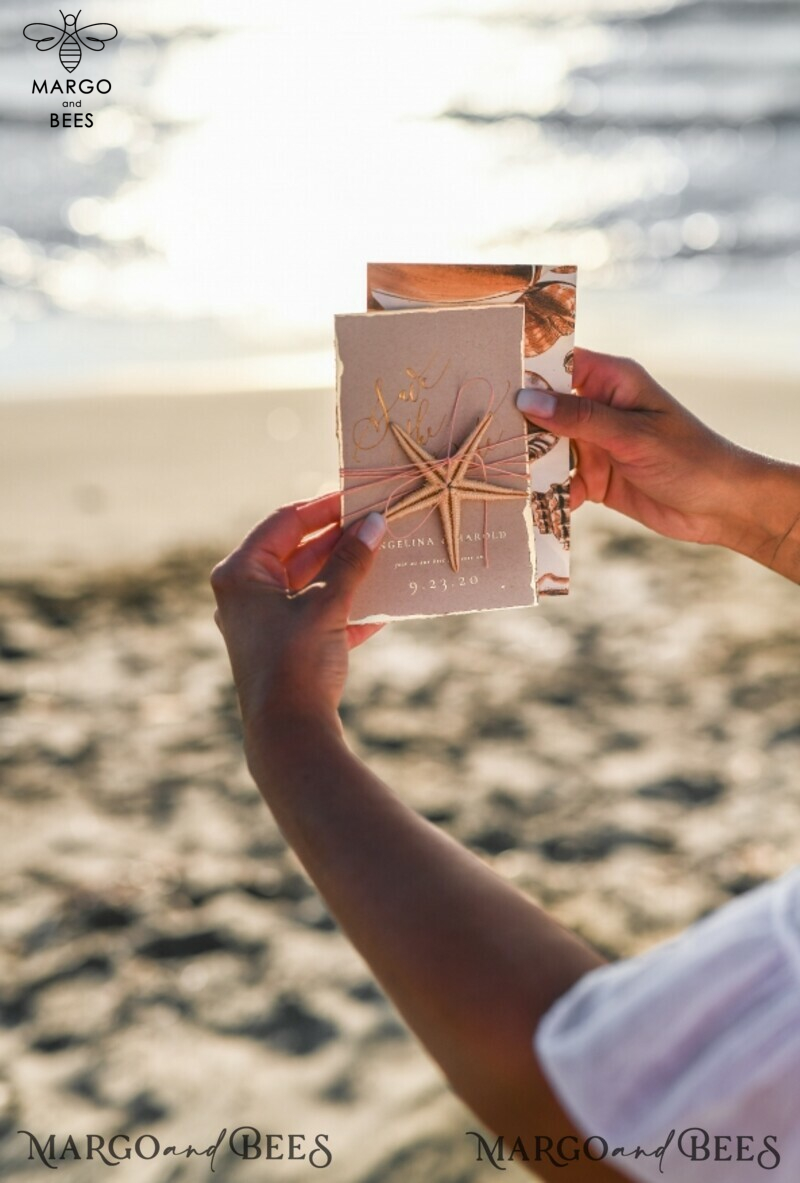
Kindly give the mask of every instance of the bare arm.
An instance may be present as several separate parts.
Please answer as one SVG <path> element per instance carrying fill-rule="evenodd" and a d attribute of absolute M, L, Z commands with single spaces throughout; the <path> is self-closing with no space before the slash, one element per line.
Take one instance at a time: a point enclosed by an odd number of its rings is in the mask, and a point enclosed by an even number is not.
<path fill-rule="evenodd" d="M 351 752 L 332 728 L 294 728 L 287 720 L 280 740 L 265 741 L 256 723 L 248 741 L 251 767 L 267 804 L 337 919 L 418 1037 L 439 1064 L 455 1090 L 492 1130 L 524 1139 L 534 1130 L 555 1137 L 570 1128 L 555 1108 L 534 1061 L 532 1038 L 540 1016 L 584 973 L 602 963 L 599 957 L 470 853 L 402 803 Z"/>
<path fill-rule="evenodd" d="M 580 1136 L 559 1105 L 537 1063 L 531 1041 L 541 1016 L 578 978 L 601 963 L 601 958 L 475 857 L 401 802 L 346 746 L 336 709 L 344 682 L 348 648 L 364 637 L 345 623 L 353 591 L 371 564 L 371 550 L 350 531 L 343 538 L 335 525 L 308 542 L 303 536 L 338 513 L 338 497 L 298 507 L 287 507 L 261 525 L 211 577 L 219 605 L 218 619 L 227 643 L 240 696 L 249 767 L 269 808 L 336 918 L 459 1095 L 489 1128 L 510 1138 Z M 570 1173 L 576 1179 L 617 1180 L 621 1177 L 609 1168 L 588 1163 Z M 545 1162 L 532 1165 L 543 1178 L 560 1178 L 564 1171 Z M 297 583 L 306 589 L 291 595 Z"/>
<path fill-rule="evenodd" d="M 343 928 L 458 1093 L 489 1128 L 510 1138 L 580 1136 L 555 1097 L 535 1057 L 531 1039 L 543 1014 L 575 981 L 602 962 L 598 956 L 477 859 L 404 805 L 346 746 L 337 711 L 347 672 L 348 650 L 375 630 L 346 623 L 354 589 L 367 572 L 384 525 L 376 514 L 343 535 L 338 526 L 338 495 L 282 510 L 260 525 L 212 575 L 220 626 L 226 641 L 242 708 L 249 765 L 265 801 Z M 578 442 L 579 472 L 573 483 L 573 501 L 598 500 L 672 537 L 727 545 L 800 581 L 800 469 L 745 452 L 712 433 L 632 362 L 576 350 L 575 382 L 583 398 L 547 395 L 524 413 Z M 601 1164 L 580 1163 L 569 1172 L 573 1179 L 619 1180 L 617 1172 Z M 535 1167 L 543 1178 L 562 1178 L 562 1170 L 543 1161 Z"/>

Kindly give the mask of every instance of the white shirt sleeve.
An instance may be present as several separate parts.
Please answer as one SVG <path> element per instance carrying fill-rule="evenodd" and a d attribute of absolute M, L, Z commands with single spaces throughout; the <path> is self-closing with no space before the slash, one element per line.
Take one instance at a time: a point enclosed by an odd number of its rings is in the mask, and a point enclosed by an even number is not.
<path fill-rule="evenodd" d="M 541 1065 L 560 1101 L 585 1136 L 595 1135 L 609 1144 L 607 1163 L 636 1180 L 682 1183 L 746 1183 L 754 1179 L 800 1181 L 800 867 L 781 878 L 737 898 L 671 940 L 639 956 L 594 970 L 579 980 L 545 1015 L 533 1040 Z M 675 1131 L 661 1158 L 652 1153 L 665 1143 L 671 1131 Z M 692 1136 L 694 1132 L 697 1159 L 691 1159 Z M 626 1155 L 611 1156 L 614 1147 L 624 1148 Z M 603 1148 L 598 1140 L 589 1148 L 596 1154 Z M 651 1156 L 634 1155 L 637 1145 Z M 702 1132 L 708 1133 L 704 1158 Z"/>

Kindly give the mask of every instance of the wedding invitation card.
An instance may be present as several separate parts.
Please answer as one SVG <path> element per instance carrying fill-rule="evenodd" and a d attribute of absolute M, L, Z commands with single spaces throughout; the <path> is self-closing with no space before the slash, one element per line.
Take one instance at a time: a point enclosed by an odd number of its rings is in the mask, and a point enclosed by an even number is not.
<path fill-rule="evenodd" d="M 372 571 L 359 590 L 350 616 L 353 621 L 396 619 L 530 605 L 537 602 L 527 424 L 514 402 L 523 383 L 524 311 L 520 305 L 391 311 L 379 317 L 369 313 L 336 316 L 338 426 L 345 526 L 373 509 L 385 514 L 389 526 Z"/>
<path fill-rule="evenodd" d="M 525 385 L 565 393 L 570 392 L 574 338 L 577 273 L 575 266 L 420 264 L 370 263 L 367 270 L 367 308 L 376 312 L 427 307 L 455 308 L 470 304 L 493 306 L 509 304 L 523 307 L 525 320 Z M 543 596 L 566 594 L 569 588 L 569 484 L 570 462 L 569 441 L 528 424 L 528 438 L 537 569 L 537 590 Z"/>

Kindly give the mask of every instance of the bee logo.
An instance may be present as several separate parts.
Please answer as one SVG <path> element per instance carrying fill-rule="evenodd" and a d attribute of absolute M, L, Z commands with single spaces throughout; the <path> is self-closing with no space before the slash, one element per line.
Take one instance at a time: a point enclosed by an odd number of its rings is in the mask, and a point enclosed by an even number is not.
<path fill-rule="evenodd" d="M 116 38 L 118 29 L 111 23 L 97 23 L 77 28 L 77 22 L 81 9 L 74 15 L 66 15 L 59 9 L 64 23 L 63 28 L 45 23 L 30 23 L 23 30 L 23 34 L 26 38 L 35 42 L 39 51 L 46 52 L 59 46 L 59 58 L 63 67 L 68 73 L 72 73 L 80 63 L 82 56 L 82 47 L 96 52 L 103 50 L 106 42 Z"/>

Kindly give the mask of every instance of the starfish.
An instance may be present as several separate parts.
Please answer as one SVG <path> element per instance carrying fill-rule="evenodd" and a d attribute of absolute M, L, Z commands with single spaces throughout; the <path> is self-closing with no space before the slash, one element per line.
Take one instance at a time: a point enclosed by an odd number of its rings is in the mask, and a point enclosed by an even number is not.
<path fill-rule="evenodd" d="M 460 563 L 459 538 L 462 501 L 472 500 L 488 501 L 529 498 L 529 492 L 466 477 L 468 469 L 472 463 L 481 441 L 493 418 L 489 412 L 480 422 L 452 456 L 438 459 L 430 454 L 394 422 L 390 425 L 399 445 L 420 471 L 424 483 L 389 507 L 386 513 L 387 520 L 393 520 L 419 510 L 439 509 L 447 552 L 451 567 L 457 573 Z"/>

